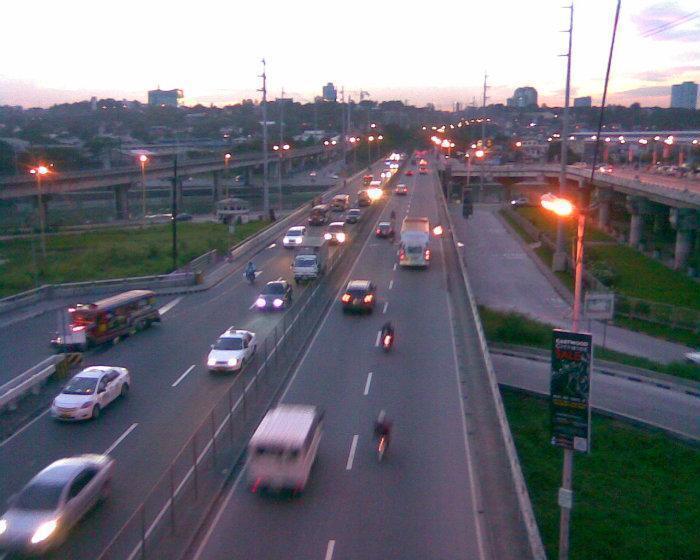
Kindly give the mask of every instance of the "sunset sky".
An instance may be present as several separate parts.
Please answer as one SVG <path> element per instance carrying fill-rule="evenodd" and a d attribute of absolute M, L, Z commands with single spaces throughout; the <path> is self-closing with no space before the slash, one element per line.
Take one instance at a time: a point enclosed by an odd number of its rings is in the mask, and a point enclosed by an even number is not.
<path fill-rule="evenodd" d="M 282 88 L 298 101 L 310 101 L 329 80 L 356 100 L 364 89 L 376 100 L 401 99 L 417 105 L 433 102 L 440 108 L 450 109 L 453 102 L 480 102 L 484 71 L 488 71 L 489 102 L 504 102 L 516 86 L 532 85 L 539 91 L 541 103 L 562 105 L 565 66 L 566 36 L 568 13 L 562 0 L 494 0 L 485 2 L 451 1 L 416 4 L 391 0 L 345 2 L 306 0 L 301 2 L 208 0 L 184 3 L 160 0 L 124 0 L 114 3 L 79 0 L 6 0 L 3 4 L 3 27 L 0 48 L 4 54 L 0 72 L 0 104 L 43 106 L 95 96 L 145 100 L 148 88 L 183 88 L 186 104 L 234 103 L 248 97 L 259 98 L 261 58 L 266 57 L 270 97 L 280 96 Z M 700 82 L 700 15 L 697 0 L 662 2 L 651 0 L 623 0 L 610 89 L 612 103 L 669 106 L 671 84 L 688 80 Z M 579 0 L 575 2 L 572 80 L 573 95 L 600 99 L 616 0 Z"/>

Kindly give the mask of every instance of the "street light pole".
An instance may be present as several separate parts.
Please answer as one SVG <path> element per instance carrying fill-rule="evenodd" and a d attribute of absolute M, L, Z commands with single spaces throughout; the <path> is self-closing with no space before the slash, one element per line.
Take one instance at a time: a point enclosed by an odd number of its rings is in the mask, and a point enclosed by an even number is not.
<path fill-rule="evenodd" d="M 145 225 L 146 219 L 146 194 L 145 171 L 145 165 L 149 159 L 144 153 L 139 156 L 140 168 L 141 166 L 142 192 L 142 225 Z"/>
<path fill-rule="evenodd" d="M 261 76 L 263 85 L 261 90 L 262 94 L 262 99 L 263 137 L 263 212 L 265 216 L 269 216 L 270 210 L 268 171 L 268 151 L 267 116 L 267 98 L 266 75 L 266 64 L 265 59 L 262 58 L 263 72 Z"/>
<path fill-rule="evenodd" d="M 46 220 L 45 211 L 43 202 L 42 181 L 43 175 L 49 174 L 49 170 L 45 165 L 40 165 L 34 168 L 29 171 L 36 176 L 38 197 L 38 206 L 40 226 L 40 243 L 42 251 L 42 255 L 45 260 L 46 257 L 45 223 Z"/>

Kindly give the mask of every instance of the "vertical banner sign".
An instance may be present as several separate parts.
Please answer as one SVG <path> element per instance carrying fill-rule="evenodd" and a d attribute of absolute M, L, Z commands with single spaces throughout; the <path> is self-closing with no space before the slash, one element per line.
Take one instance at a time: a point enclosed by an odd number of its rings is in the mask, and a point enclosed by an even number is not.
<path fill-rule="evenodd" d="M 578 333 L 555 329 L 553 333 L 553 342 L 551 360 L 550 401 L 551 443 L 556 446 L 583 452 L 590 451 L 590 408 L 589 403 L 592 354 L 592 335 L 587 333 Z"/>

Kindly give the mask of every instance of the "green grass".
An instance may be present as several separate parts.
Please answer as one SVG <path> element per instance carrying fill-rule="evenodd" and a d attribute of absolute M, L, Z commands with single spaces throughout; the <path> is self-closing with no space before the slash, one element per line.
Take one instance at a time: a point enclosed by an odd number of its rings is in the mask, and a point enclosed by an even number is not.
<path fill-rule="evenodd" d="M 696 527 L 700 514 L 700 457 L 698 449 L 655 432 L 651 432 L 594 414 L 592 420 L 592 454 L 576 454 L 574 464 L 574 503 L 571 528 L 571 560 L 688 560 L 700 558 L 700 532 Z M 556 503 L 556 493 L 560 485 L 562 451 L 548 444 L 549 418 L 547 401 L 507 389 L 502 391 L 504 402 L 537 520 L 549 558 L 557 558 L 559 509 Z"/>
<path fill-rule="evenodd" d="M 63 235 L 47 236 L 47 258 L 42 260 L 39 242 L 34 242 L 37 267 L 33 265 L 31 240 L 25 239 L 0 242 L 0 257 L 7 261 L 0 266 L 0 297 L 33 288 L 35 270 L 38 276 L 38 284 L 71 282 L 168 273 L 172 271 L 171 239 L 171 225 L 162 225 L 138 229 L 97 231 L 76 235 Z M 234 236 L 228 232 L 227 226 L 220 224 L 178 223 L 178 268 L 209 250 L 216 249 L 222 251 L 260 230 L 268 222 L 252 222 L 237 226 Z"/>
<path fill-rule="evenodd" d="M 479 305 L 479 310 L 486 337 L 489 342 L 498 342 L 547 349 L 551 349 L 551 333 L 555 326 L 538 321 L 516 312 L 501 312 Z M 603 348 L 595 345 L 595 358 L 619 363 L 696 381 L 700 381 L 700 366 L 678 362 L 663 364 L 639 357 Z"/>
<path fill-rule="evenodd" d="M 683 344 L 692 347 L 698 347 L 700 344 L 700 336 L 692 331 L 675 328 L 638 319 L 622 317 L 617 317 L 614 321 L 614 325 L 631 330 L 643 332 L 652 336 Z"/>

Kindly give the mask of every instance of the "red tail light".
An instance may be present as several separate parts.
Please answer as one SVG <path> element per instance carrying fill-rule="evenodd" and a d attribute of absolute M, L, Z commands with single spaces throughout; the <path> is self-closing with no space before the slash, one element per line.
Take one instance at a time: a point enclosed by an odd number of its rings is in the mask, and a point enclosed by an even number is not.
<path fill-rule="evenodd" d="M 342 296 L 341 301 L 344 303 L 348 303 L 351 301 L 352 297 L 350 294 L 347 293 Z"/>
<path fill-rule="evenodd" d="M 390 335 L 386 335 L 384 338 L 384 346 L 389 346 L 391 343 L 391 337 Z"/>
<path fill-rule="evenodd" d="M 430 260 L 430 250 L 428 249 L 426 249 L 424 253 L 424 256 L 425 260 Z"/>
<path fill-rule="evenodd" d="M 250 490 L 254 493 L 256 493 L 259 487 L 261 480 L 259 477 L 252 486 Z"/>
<path fill-rule="evenodd" d="M 364 302 L 367 303 L 371 303 L 371 302 L 373 299 L 373 295 L 369 294 L 364 297 Z"/>
<path fill-rule="evenodd" d="M 399 256 L 400 260 L 404 260 L 405 258 L 405 253 L 402 249 L 399 254 Z"/>
<path fill-rule="evenodd" d="M 381 234 L 381 231 L 378 227 L 376 230 L 376 234 Z"/>

